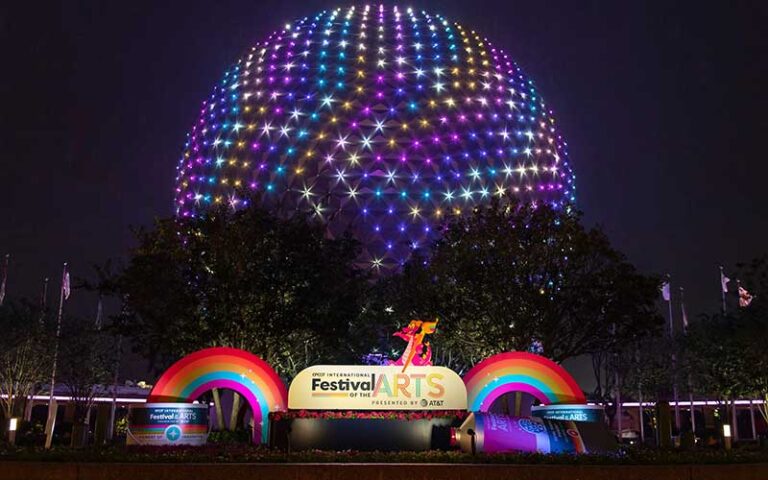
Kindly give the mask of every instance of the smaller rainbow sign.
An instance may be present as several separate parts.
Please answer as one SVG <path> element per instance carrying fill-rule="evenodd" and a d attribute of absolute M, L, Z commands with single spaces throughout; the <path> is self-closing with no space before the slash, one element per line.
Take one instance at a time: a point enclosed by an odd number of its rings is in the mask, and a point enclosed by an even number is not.
<path fill-rule="evenodd" d="M 530 394 L 545 404 L 586 404 L 586 398 L 576 382 L 563 368 L 550 360 L 541 356 L 525 352 L 508 352 L 492 356 L 476 365 L 463 377 L 468 393 L 468 410 L 486 413 L 494 401 L 504 393 L 520 391 Z"/>
<path fill-rule="evenodd" d="M 197 351 L 181 359 L 164 372 L 151 391 L 147 402 L 192 402 L 205 392 L 215 388 L 231 389 L 243 396 L 249 402 L 254 418 L 253 438 L 255 442 L 266 443 L 268 439 L 268 414 L 272 411 L 285 411 L 287 406 L 287 389 L 275 371 L 265 362 L 253 354 L 239 349 L 224 347 L 216 347 Z"/>
<path fill-rule="evenodd" d="M 127 440 L 127 445 L 204 445 L 207 440 L 209 428 L 209 407 L 205 404 L 173 403 L 146 403 L 129 406 Z"/>

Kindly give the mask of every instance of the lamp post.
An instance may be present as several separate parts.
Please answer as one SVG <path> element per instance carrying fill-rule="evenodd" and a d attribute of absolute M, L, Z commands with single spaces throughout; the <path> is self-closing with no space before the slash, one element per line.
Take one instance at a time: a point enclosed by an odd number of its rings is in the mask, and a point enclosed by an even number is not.
<path fill-rule="evenodd" d="M 723 424 L 723 430 L 724 444 L 725 448 L 727 451 L 731 450 L 732 446 L 732 440 L 731 425 L 729 424 Z"/>
<path fill-rule="evenodd" d="M 13 417 L 9 419 L 8 430 L 8 441 L 10 445 L 15 445 L 16 434 L 18 426 L 18 418 Z"/>

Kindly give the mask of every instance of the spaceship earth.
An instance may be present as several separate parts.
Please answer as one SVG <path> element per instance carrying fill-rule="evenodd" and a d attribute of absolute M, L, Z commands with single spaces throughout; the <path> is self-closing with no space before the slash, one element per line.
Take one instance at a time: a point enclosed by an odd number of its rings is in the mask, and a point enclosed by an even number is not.
<path fill-rule="evenodd" d="M 303 210 L 325 224 L 329 237 L 350 231 L 363 245 L 360 263 L 376 270 L 392 270 L 403 264 L 415 249 L 428 247 L 451 216 L 461 216 L 495 197 L 567 208 L 575 202 L 575 184 L 564 141 L 558 133 L 553 116 L 533 84 L 505 52 L 480 35 L 438 15 L 393 6 L 371 5 L 330 10 L 292 22 L 251 48 L 227 73 L 203 105 L 198 119 L 190 131 L 176 172 L 175 209 L 180 217 L 195 217 L 222 203 L 238 210 L 254 200 L 283 215 Z"/>

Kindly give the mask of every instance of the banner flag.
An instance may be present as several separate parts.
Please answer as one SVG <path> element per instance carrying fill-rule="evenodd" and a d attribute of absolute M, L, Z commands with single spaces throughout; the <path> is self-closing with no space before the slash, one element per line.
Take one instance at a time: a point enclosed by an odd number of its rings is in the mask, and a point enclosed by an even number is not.
<path fill-rule="evenodd" d="M 748 307 L 751 303 L 753 299 L 753 295 L 751 294 L 745 289 L 739 285 L 738 289 L 739 297 L 739 306 L 743 308 Z"/>
<path fill-rule="evenodd" d="M 71 292 L 70 280 L 70 276 L 65 263 L 64 276 L 63 274 L 62 286 L 63 296 L 65 300 L 68 300 Z"/>
<path fill-rule="evenodd" d="M 7 276 L 8 274 L 9 259 L 10 255 L 6 254 L 4 258 L 3 266 L 2 271 L 2 279 L 0 283 L 0 306 L 4 305 L 3 304 L 6 293 Z"/>
<path fill-rule="evenodd" d="M 726 276 L 723 272 L 722 268 L 721 266 L 720 273 L 720 277 L 722 292 L 724 293 L 728 293 L 728 283 L 730 282 L 730 278 Z"/>
<path fill-rule="evenodd" d="M 682 296 L 683 294 L 683 289 L 681 286 L 681 316 L 682 320 L 683 330 L 684 334 L 687 331 L 688 325 L 687 313 L 685 307 L 684 301 Z"/>
<path fill-rule="evenodd" d="M 667 281 L 662 284 L 661 290 L 662 296 L 665 301 L 669 302 L 671 298 L 670 291 L 670 285 L 669 281 Z"/>
<path fill-rule="evenodd" d="M 95 325 L 96 330 L 101 330 L 102 326 L 102 320 L 103 310 L 102 301 L 102 297 L 103 296 L 99 295 L 96 315 L 95 322 L 94 327 Z"/>

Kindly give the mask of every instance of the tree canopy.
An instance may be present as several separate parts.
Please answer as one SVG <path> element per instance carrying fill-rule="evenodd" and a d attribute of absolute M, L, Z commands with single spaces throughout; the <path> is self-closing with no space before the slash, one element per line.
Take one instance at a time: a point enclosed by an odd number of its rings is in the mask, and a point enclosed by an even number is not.
<path fill-rule="evenodd" d="M 153 229 L 138 230 L 139 245 L 133 252 L 129 263 L 116 282 L 135 318 L 126 328 L 137 348 L 160 366 L 198 349 L 213 346 L 228 346 L 245 349 L 262 357 L 281 373 L 290 376 L 309 364 L 321 361 L 359 360 L 367 348 L 356 333 L 361 295 L 365 287 L 365 277 L 354 265 L 359 246 L 351 237 L 332 239 L 326 237 L 322 228 L 298 213 L 290 219 L 277 218 L 256 206 L 233 212 L 223 208 L 201 218 L 160 220 Z"/>
<path fill-rule="evenodd" d="M 40 310 L 27 301 L 9 301 L 0 307 L 0 379 L 0 404 L 3 408 L 3 417 L 7 418 L 21 414 L 18 410 L 30 395 L 36 394 L 50 377 L 52 353 L 52 337 L 45 328 Z"/>
<path fill-rule="evenodd" d="M 435 344 L 436 353 L 445 363 L 461 371 L 488 356 L 502 351 L 541 348 L 544 355 L 557 361 L 598 351 L 608 351 L 615 346 L 657 331 L 662 322 L 655 305 L 660 279 L 639 273 L 622 254 L 613 248 L 602 230 L 584 228 L 579 214 L 552 209 L 544 205 L 495 202 L 477 208 L 472 215 L 452 219 L 447 225 L 443 237 L 437 242 L 429 259 L 416 255 L 405 266 L 402 273 L 384 281 L 377 304 L 379 317 L 388 318 L 381 308 L 395 314 L 388 317 L 439 318 L 440 341 Z"/>

